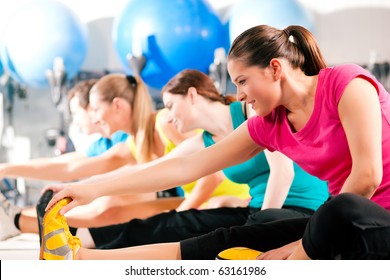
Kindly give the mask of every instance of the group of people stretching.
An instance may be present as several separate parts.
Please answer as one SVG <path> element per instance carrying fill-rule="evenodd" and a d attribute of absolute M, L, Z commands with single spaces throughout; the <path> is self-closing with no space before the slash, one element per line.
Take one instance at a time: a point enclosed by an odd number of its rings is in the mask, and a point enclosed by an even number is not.
<path fill-rule="evenodd" d="M 359 66 L 350 64 L 328 67 L 312 34 L 302 26 L 290 26 L 282 30 L 262 24 L 246 30 L 234 40 L 228 54 L 228 72 L 237 89 L 236 97 L 220 95 L 209 76 L 195 70 L 184 70 L 172 78 L 161 91 L 165 109 L 156 112 L 145 85 L 140 78 L 118 74 L 109 74 L 94 82 L 87 91 L 88 101 L 77 108 L 91 118 L 91 125 L 97 125 L 105 144 L 97 155 L 64 155 L 62 159 L 38 159 L 23 165 L 0 164 L 0 176 L 14 176 L 71 182 L 47 185 L 42 192 L 54 191 L 42 223 L 0 196 L 0 238 L 4 239 L 23 232 L 41 232 L 41 259 L 214 259 L 221 251 L 236 247 L 247 247 L 261 252 L 256 259 L 390 259 L 390 96 L 382 85 L 368 72 Z M 178 186 L 184 189 L 185 197 L 159 198 L 155 193 Z M 113 141 L 117 132 L 127 135 L 126 140 Z"/>

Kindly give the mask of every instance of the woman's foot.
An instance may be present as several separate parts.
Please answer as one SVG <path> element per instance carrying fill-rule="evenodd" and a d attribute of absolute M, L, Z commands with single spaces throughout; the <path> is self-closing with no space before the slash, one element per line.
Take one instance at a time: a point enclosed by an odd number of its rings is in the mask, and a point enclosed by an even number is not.
<path fill-rule="evenodd" d="M 0 241 L 6 240 L 7 239 L 18 235 L 21 233 L 19 229 L 15 226 L 15 216 L 21 213 L 21 208 L 13 204 L 9 201 L 6 198 L 1 192 L 0 195 Z"/>
<path fill-rule="evenodd" d="M 40 260 L 71 260 L 75 259 L 75 256 L 81 246 L 81 242 L 78 237 L 72 236 L 66 221 L 66 218 L 58 212 L 64 207 L 64 206 L 71 202 L 71 198 L 64 198 L 59 201 L 47 211 L 43 219 L 41 238 L 42 241 L 40 251 Z"/>

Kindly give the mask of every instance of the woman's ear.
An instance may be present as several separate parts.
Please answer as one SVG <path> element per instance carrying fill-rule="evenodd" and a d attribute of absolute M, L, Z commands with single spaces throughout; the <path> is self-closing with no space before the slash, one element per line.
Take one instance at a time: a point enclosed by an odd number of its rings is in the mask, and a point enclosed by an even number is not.
<path fill-rule="evenodd" d="M 127 102 L 122 98 L 118 97 L 115 97 L 112 102 L 113 107 L 114 105 L 115 110 L 122 110 Z"/>
<path fill-rule="evenodd" d="M 279 79 L 280 79 L 282 71 L 282 65 L 280 60 L 276 58 L 272 58 L 270 62 L 270 67 L 272 71 L 275 81 Z"/>
<path fill-rule="evenodd" d="M 191 102 L 191 104 L 195 104 L 194 103 L 197 97 L 198 96 L 197 91 L 195 87 L 190 87 L 187 91 L 187 95 Z"/>

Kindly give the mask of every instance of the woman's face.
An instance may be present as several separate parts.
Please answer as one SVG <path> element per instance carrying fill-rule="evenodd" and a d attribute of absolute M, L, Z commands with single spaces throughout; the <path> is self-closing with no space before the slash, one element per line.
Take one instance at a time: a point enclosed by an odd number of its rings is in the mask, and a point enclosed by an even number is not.
<path fill-rule="evenodd" d="M 191 102 L 188 96 L 181 95 L 177 94 L 172 94 L 168 92 L 164 92 L 162 98 L 165 106 L 169 111 L 167 117 L 168 122 L 173 124 L 179 132 L 184 133 L 188 132 L 196 128 L 194 126 L 194 122 L 192 116 L 193 112 Z"/>
<path fill-rule="evenodd" d="M 84 133 L 88 135 L 93 133 L 100 132 L 100 126 L 97 125 L 92 122 L 91 117 L 88 110 L 85 109 L 80 105 L 79 98 L 76 96 L 69 101 L 70 111 L 72 115 L 73 123 L 79 127 L 83 132 Z"/>
<path fill-rule="evenodd" d="M 275 76 L 271 67 L 268 67 L 264 69 L 254 66 L 247 67 L 240 60 L 229 60 L 228 65 L 228 71 L 232 81 L 237 86 L 237 99 L 241 101 L 245 101 L 252 106 L 257 115 L 261 116 L 265 116 L 272 112 L 279 105 L 280 99 L 280 84 L 276 82 Z"/>
<path fill-rule="evenodd" d="M 102 100 L 101 96 L 95 92 L 91 92 L 90 97 L 90 109 L 92 121 L 95 124 L 99 124 L 104 131 L 105 134 L 109 136 L 119 130 L 127 131 L 129 127 L 123 127 L 123 121 L 119 119 L 121 119 L 121 112 L 117 108 L 114 103 L 115 102 L 110 103 Z"/>

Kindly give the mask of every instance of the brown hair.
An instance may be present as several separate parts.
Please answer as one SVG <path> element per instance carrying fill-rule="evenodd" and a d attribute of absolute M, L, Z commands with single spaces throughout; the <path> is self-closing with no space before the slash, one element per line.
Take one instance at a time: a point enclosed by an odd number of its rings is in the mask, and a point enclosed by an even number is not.
<path fill-rule="evenodd" d="M 84 109 L 86 110 L 88 108 L 89 104 L 89 99 L 90 91 L 93 86 L 98 80 L 96 79 L 91 79 L 87 80 L 81 81 L 77 83 L 69 90 L 68 95 L 68 100 L 70 101 L 73 97 L 78 97 L 79 101 L 79 105 Z"/>
<path fill-rule="evenodd" d="M 173 77 L 168 82 L 163 88 L 161 92 L 164 94 L 164 92 L 168 92 L 172 94 L 187 95 L 189 87 L 193 87 L 197 89 L 198 94 L 212 101 L 217 101 L 227 105 L 231 103 L 236 100 L 234 96 L 225 96 L 220 94 L 214 84 L 212 80 L 205 74 L 197 70 L 186 69 L 180 72 Z"/>
<path fill-rule="evenodd" d="M 289 61 L 292 67 L 301 69 L 306 75 L 310 76 L 317 75 L 321 69 L 326 68 L 326 63 L 323 57 L 316 41 L 312 33 L 302 26 L 292 25 L 283 30 L 280 30 L 270 26 L 264 25 L 260 25 L 251 28 L 245 31 L 236 38 L 232 44 L 228 56 L 229 59 L 237 59 L 241 61 L 247 66 L 252 66 L 256 65 L 263 68 L 267 67 L 273 58 L 284 58 Z"/>
<path fill-rule="evenodd" d="M 155 118 L 155 113 L 153 101 L 145 84 L 140 77 L 129 77 L 122 74 L 109 74 L 104 76 L 95 84 L 91 90 L 91 93 L 95 92 L 101 97 L 103 101 L 111 103 L 114 98 L 118 97 L 122 98 L 128 102 L 132 110 L 131 121 L 131 129 L 130 133 L 134 136 L 137 151 L 136 158 L 139 163 L 147 162 L 153 159 L 154 136 Z"/>

